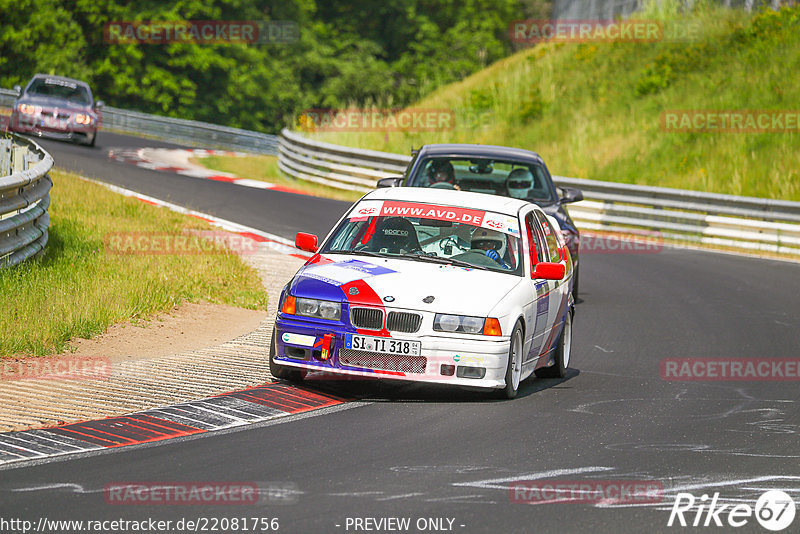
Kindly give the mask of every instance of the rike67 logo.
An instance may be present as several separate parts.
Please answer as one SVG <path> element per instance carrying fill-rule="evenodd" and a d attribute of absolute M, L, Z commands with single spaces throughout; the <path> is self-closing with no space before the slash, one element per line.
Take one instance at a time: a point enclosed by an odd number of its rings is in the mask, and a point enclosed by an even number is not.
<path fill-rule="evenodd" d="M 708 495 L 704 494 L 698 499 L 690 493 L 678 493 L 670 513 L 667 526 L 697 527 L 722 526 L 737 528 L 748 524 L 754 517 L 763 528 L 775 532 L 784 530 L 793 523 L 796 513 L 796 506 L 794 500 L 785 492 L 778 490 L 769 490 L 762 494 L 757 500 L 754 508 L 744 502 L 735 505 L 718 503 L 719 495 L 718 491 L 709 499 Z"/>

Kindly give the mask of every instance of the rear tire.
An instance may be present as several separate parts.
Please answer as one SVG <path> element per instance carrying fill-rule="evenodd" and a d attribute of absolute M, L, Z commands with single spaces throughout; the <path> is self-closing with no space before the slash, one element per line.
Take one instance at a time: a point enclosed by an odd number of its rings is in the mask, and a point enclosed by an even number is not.
<path fill-rule="evenodd" d="M 304 378 L 305 373 L 301 370 L 292 368 L 287 366 L 281 365 L 274 360 L 277 352 L 276 341 L 276 328 L 273 327 L 270 349 L 269 362 L 269 366 L 270 372 L 275 379 L 280 379 L 292 382 L 301 382 Z"/>
<path fill-rule="evenodd" d="M 516 398 L 521 381 L 522 365 L 522 352 L 523 348 L 522 337 L 522 329 L 519 323 L 517 323 L 512 333 L 510 343 L 508 360 L 505 378 L 506 385 L 501 391 L 502 398 L 511 399 Z"/>
<path fill-rule="evenodd" d="M 572 328 L 572 317 L 573 313 L 571 309 L 567 314 L 563 328 L 558 343 L 554 357 L 555 363 L 551 366 L 538 369 L 535 372 L 536 376 L 542 378 L 564 378 L 570 362 L 571 354 Z"/>

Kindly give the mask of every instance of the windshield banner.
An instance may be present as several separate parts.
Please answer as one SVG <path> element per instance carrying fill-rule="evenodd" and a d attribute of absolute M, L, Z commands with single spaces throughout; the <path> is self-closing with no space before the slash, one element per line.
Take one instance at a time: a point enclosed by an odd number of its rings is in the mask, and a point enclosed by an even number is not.
<path fill-rule="evenodd" d="M 497 213 L 458 207 L 433 205 L 433 204 L 390 201 L 364 201 L 357 205 L 348 219 L 352 221 L 365 220 L 369 217 L 377 216 L 386 217 L 396 216 L 400 217 L 429 219 L 452 222 L 493 229 L 515 236 L 520 236 L 516 218 L 514 217 Z"/>

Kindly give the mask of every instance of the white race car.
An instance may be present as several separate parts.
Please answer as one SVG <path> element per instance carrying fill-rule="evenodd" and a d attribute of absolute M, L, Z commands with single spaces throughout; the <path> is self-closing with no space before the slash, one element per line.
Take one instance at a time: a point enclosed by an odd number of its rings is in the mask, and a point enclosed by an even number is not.
<path fill-rule="evenodd" d="M 499 389 L 507 399 L 515 397 L 521 382 L 535 371 L 538 376 L 563 377 L 570 360 L 573 308 L 570 282 L 573 264 L 558 227 L 539 207 L 523 200 L 460 191 L 413 188 L 388 188 L 369 192 L 346 213 L 319 247 L 316 235 L 297 233 L 296 247 L 315 253 L 286 286 L 281 295 L 270 354 L 270 370 L 274 377 L 296 381 L 316 372 Z"/>

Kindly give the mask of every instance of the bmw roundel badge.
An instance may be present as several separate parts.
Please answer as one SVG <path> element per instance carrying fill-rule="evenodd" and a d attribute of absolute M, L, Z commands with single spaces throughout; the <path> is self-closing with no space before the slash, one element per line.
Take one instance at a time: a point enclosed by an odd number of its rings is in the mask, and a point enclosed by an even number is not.
<path fill-rule="evenodd" d="M 384 299 L 383 300 L 387 302 L 394 302 L 395 300 L 395 298 L 394 297 L 389 295 L 389 296 L 384 297 Z"/>

